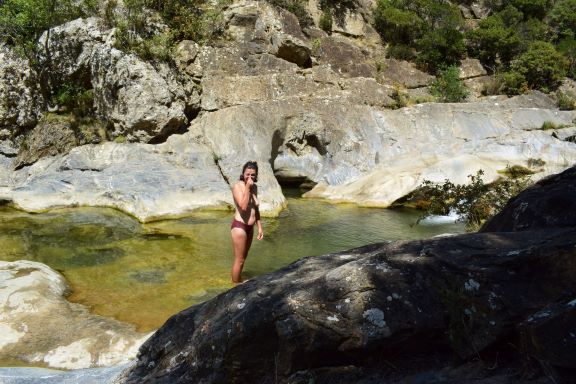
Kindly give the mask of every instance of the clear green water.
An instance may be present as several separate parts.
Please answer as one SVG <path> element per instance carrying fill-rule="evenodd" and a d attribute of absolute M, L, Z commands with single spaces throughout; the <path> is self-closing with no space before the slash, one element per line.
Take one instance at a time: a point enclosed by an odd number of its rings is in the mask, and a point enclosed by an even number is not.
<path fill-rule="evenodd" d="M 142 224 L 131 217 L 115 210 L 102 208 L 79 208 L 59 210 L 41 214 L 31 214 L 7 208 L 0 208 L 0 259 L 7 261 L 26 259 L 45 263 L 65 276 L 74 291 L 68 300 L 89 306 L 93 312 L 135 324 L 141 332 L 158 328 L 171 315 L 191 305 L 205 300 L 232 287 L 230 280 L 230 269 L 232 261 L 232 246 L 229 232 L 232 212 L 202 212 L 189 218 Z M 254 240 L 243 274 L 244 279 L 275 270 L 305 256 L 322 254 L 387 240 L 428 238 L 441 233 L 459 233 L 464 231 L 463 225 L 451 224 L 428 226 L 412 226 L 419 214 L 413 211 L 360 208 L 352 205 L 333 205 L 318 201 L 289 197 L 287 210 L 277 219 L 263 219 L 265 238 L 261 241 Z"/>

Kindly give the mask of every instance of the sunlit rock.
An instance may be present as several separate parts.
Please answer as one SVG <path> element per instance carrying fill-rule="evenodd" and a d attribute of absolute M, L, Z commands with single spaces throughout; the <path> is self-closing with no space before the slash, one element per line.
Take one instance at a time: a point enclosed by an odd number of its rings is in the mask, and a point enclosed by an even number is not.
<path fill-rule="evenodd" d="M 150 335 L 136 332 L 133 326 L 111 319 L 91 314 L 86 307 L 68 302 L 65 297 L 69 294 L 69 287 L 62 276 L 44 264 L 28 261 L 5 262 L 0 260 L 0 331 L 2 335 L 0 339 L 0 359 L 17 359 L 33 364 L 38 364 L 56 368 L 74 369 L 122 364 L 134 358 L 140 345 Z"/>

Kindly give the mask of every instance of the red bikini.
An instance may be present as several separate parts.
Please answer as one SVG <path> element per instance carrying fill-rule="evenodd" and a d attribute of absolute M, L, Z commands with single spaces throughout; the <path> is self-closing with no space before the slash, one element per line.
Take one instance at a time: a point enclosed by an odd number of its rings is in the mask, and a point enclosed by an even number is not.
<path fill-rule="evenodd" d="M 235 219 L 234 219 L 231 224 L 231 229 L 235 228 L 239 228 L 244 230 L 248 236 L 252 236 L 253 235 L 254 225 L 249 225 Z"/>

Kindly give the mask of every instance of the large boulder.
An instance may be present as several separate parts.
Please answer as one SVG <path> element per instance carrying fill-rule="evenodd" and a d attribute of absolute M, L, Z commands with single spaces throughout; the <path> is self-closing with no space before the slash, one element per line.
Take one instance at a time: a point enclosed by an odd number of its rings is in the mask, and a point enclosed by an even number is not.
<path fill-rule="evenodd" d="M 68 302 L 65 298 L 71 291 L 61 275 L 44 264 L 28 261 L 5 262 L 0 260 L 0 331 L 2 335 L 0 339 L 0 360 L 16 359 L 55 368 L 72 369 L 115 365 L 125 363 L 134 357 L 139 347 L 149 335 L 136 332 L 133 326 L 111 319 L 91 314 L 86 307 Z"/>
<path fill-rule="evenodd" d="M 39 86 L 38 79 L 35 73 L 31 68 L 28 60 L 21 57 L 4 45 L 0 44 L 0 141 L 11 137 L 19 133 L 19 130 L 33 127 L 39 119 L 43 105 L 43 98 Z"/>
<path fill-rule="evenodd" d="M 71 84 L 84 89 L 93 89 L 95 111 L 99 118 L 110 125 L 110 134 L 113 138 L 121 136 L 129 141 L 139 142 L 162 141 L 170 134 L 181 129 L 188 121 L 187 115 L 198 109 L 199 100 L 197 88 L 187 84 L 187 80 L 179 77 L 178 73 L 165 64 L 159 64 L 155 67 L 134 55 L 125 53 L 114 48 L 114 30 L 105 28 L 101 20 L 95 18 L 74 20 L 49 30 L 42 35 L 39 41 L 39 61 L 49 72 L 49 83 L 55 93 L 63 86 Z"/>
<path fill-rule="evenodd" d="M 456 366 L 479 358 L 498 359 L 498 366 L 487 366 L 474 372 L 474 380 L 483 383 L 525 383 L 519 374 L 501 382 L 513 367 L 526 363 L 524 352 L 535 352 L 546 370 L 538 374 L 569 382 L 576 377 L 576 362 L 573 358 L 574 298 L 576 294 L 576 226 L 538 229 L 516 232 L 491 232 L 442 237 L 429 240 L 375 244 L 334 254 L 304 258 L 276 272 L 255 278 L 209 301 L 189 308 L 173 316 L 142 346 L 136 363 L 117 380 L 122 383 L 231 383 L 254 382 L 264 383 L 351 382 L 451 382 L 472 382 L 468 365 Z M 525 339 L 533 334 L 532 344 L 510 348 L 514 340 Z M 576 182 L 576 172 L 564 176 Z M 554 372 L 554 365 L 570 370 Z"/>
<path fill-rule="evenodd" d="M 30 167 L 24 168 L 14 173 L 12 178 L 16 185 L 0 193 L 0 198 L 10 200 L 16 207 L 30 211 L 40 211 L 61 206 L 105 206 L 117 208 L 133 215 L 142 221 L 185 215 L 199 208 L 228 209 L 233 205 L 229 186 L 222 177 L 212 153 L 189 137 L 176 136 L 162 145 L 106 143 L 102 145 L 87 145 L 75 148 L 67 156 L 57 156 L 40 160 Z"/>
<path fill-rule="evenodd" d="M 48 114 L 29 132 L 26 134 L 25 139 L 14 162 L 15 170 L 32 164 L 41 158 L 69 152 L 73 148 L 77 146 L 78 142 L 74 128 L 75 124 L 69 116 L 61 116 Z"/>
<path fill-rule="evenodd" d="M 570 168 L 562 173 L 545 178 L 509 201 L 502 211 L 485 224 L 481 230 L 483 232 L 505 232 L 564 227 L 576 227 L 576 172 L 576 168 Z"/>

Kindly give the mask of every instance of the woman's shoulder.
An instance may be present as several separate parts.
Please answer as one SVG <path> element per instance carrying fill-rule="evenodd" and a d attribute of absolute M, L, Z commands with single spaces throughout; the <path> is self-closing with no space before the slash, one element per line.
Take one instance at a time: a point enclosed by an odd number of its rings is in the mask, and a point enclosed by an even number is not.
<path fill-rule="evenodd" d="M 243 181 L 239 180 L 240 181 L 235 182 L 233 186 L 232 185 L 232 189 L 238 189 L 243 190 L 245 187 L 245 183 Z"/>

